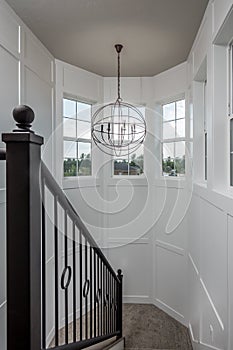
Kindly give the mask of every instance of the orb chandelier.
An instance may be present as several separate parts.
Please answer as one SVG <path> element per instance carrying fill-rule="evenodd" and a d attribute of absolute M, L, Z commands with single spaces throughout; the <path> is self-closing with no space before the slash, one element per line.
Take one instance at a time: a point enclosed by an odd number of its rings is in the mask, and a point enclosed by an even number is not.
<path fill-rule="evenodd" d="M 99 149 L 105 153 L 110 155 L 114 155 L 118 157 L 125 156 L 134 152 L 141 146 L 144 141 L 146 133 L 146 125 L 145 120 L 140 110 L 134 106 L 122 100 L 120 92 L 120 54 L 123 47 L 121 44 L 116 44 L 115 47 L 118 57 L 118 78 L 117 82 L 118 96 L 116 101 L 102 106 L 92 115 L 92 138 Z"/>

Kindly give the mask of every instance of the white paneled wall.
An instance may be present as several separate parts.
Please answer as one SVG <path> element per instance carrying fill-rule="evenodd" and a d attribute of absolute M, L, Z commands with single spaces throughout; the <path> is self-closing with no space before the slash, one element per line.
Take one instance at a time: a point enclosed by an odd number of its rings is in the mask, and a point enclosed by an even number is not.
<path fill-rule="evenodd" d="M 36 120 L 33 127 L 37 133 L 45 137 L 44 158 L 49 166 L 55 169 L 57 178 L 97 241 L 104 249 L 115 269 L 122 268 L 124 276 L 124 302 L 134 302 L 153 303 L 189 327 L 195 349 L 233 350 L 233 199 L 228 184 L 228 149 L 227 102 L 228 86 L 227 45 L 233 36 L 232 23 L 233 15 L 231 11 L 233 0 L 216 0 L 210 1 L 187 62 L 151 78 L 122 78 L 122 96 L 125 101 L 147 105 L 146 114 L 148 133 L 145 143 L 145 177 L 121 181 L 112 176 L 112 161 L 93 147 L 93 176 L 87 179 L 62 181 L 62 99 L 64 95 L 79 98 L 93 103 L 95 107 L 101 103 L 116 100 L 116 79 L 101 77 L 57 60 L 55 74 L 54 59 L 3 0 L 0 0 L 0 77 L 1 131 L 13 130 L 14 125 L 11 115 L 12 108 L 20 102 L 29 104 L 36 111 Z M 165 180 L 161 179 L 160 152 L 161 103 L 185 96 L 187 101 L 186 119 L 189 131 L 189 117 L 194 118 L 194 172 L 194 189 L 189 181 Z M 6 305 L 5 276 L 5 190 L 4 163 L 0 162 L 0 239 L 0 350 L 5 350 L 5 319 Z M 196 89 L 199 72 L 206 59 L 208 146 L 208 182 L 203 180 L 203 156 L 200 115 L 201 111 L 200 98 Z M 47 297 L 51 302 L 47 322 L 48 342 L 53 334 L 52 292 L 53 256 L 51 248 L 52 238 L 47 252 L 48 282 L 52 285 L 47 291 Z M 52 131 L 56 131 L 56 142 L 53 149 Z M 61 268 L 63 263 L 61 242 Z M 188 174 L 192 172 L 190 166 Z"/>
<path fill-rule="evenodd" d="M 229 185 L 229 128 L 227 111 L 228 97 L 228 45 L 233 36 L 231 9 L 233 5 L 231 0 L 215 0 L 210 2 L 198 34 L 188 59 L 188 84 L 194 96 L 194 172 L 194 190 L 188 214 L 188 322 L 195 350 L 210 349 L 233 350 L 232 311 L 232 277 L 233 271 L 231 246 L 232 246 L 232 207 L 233 202 L 232 195 Z M 201 121 L 201 100 L 204 96 L 197 96 L 197 83 L 193 81 L 198 79 L 198 72 L 203 64 L 205 58 L 207 65 L 207 100 L 208 158 L 208 180 L 204 182 L 204 174 L 203 169 L 204 163 L 203 154 L 204 150 L 202 141 L 203 125 Z"/>
<path fill-rule="evenodd" d="M 0 118 L 0 128 L 1 132 L 11 132 L 15 126 L 12 116 L 12 111 L 14 107 L 20 103 L 29 105 L 35 110 L 36 118 L 32 129 L 45 138 L 45 143 L 50 138 L 53 126 L 53 93 L 54 89 L 53 72 L 53 57 L 15 14 L 5 2 L 2 0 L 0 2 L 0 75 L 1 79 L 0 88 L 0 103 L 1 107 Z M 0 251 L 0 331 L 0 350 L 6 350 L 6 266 L 5 214 L 5 162 L 0 162 Z M 45 159 L 50 166 L 52 158 L 52 149 L 49 150 L 50 155 Z M 0 140 L 0 147 L 5 149 L 5 146 Z"/>

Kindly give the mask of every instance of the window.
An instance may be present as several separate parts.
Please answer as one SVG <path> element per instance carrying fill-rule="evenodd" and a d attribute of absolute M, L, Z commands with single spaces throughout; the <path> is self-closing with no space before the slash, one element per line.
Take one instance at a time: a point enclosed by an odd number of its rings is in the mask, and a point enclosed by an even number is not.
<path fill-rule="evenodd" d="M 63 147 L 64 169 L 64 177 L 82 176 L 86 176 L 91 175 L 92 170 L 91 157 L 91 105 L 87 103 L 82 102 L 71 99 L 63 98 Z"/>
<path fill-rule="evenodd" d="M 185 99 L 174 101 L 174 102 L 163 105 L 163 136 L 162 149 L 163 155 L 162 160 L 163 176 L 184 176 L 185 172 Z"/>
<path fill-rule="evenodd" d="M 126 175 L 124 176 L 135 175 L 142 175 L 144 172 L 144 148 L 142 144 L 136 151 L 128 155 L 122 157 L 118 157 L 114 158 L 113 163 L 113 174 L 117 176 Z M 142 113 L 145 118 L 145 108 L 143 107 L 138 107 L 138 108 Z"/>

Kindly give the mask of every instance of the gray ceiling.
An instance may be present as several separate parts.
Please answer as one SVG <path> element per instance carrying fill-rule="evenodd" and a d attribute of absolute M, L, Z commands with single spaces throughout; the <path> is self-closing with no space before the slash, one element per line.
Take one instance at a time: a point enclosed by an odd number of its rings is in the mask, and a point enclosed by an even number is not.
<path fill-rule="evenodd" d="M 208 0 L 6 0 L 9 4 L 55 57 L 95 73 L 105 76 L 116 76 L 116 57 L 114 44 L 119 43 L 124 45 L 122 56 L 122 76 L 152 76 L 185 61 L 191 48 L 206 8 Z"/>

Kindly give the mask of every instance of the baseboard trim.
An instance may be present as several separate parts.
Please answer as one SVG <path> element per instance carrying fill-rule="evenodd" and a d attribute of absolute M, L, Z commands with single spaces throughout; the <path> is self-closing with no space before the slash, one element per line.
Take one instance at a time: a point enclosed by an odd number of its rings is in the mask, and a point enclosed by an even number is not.
<path fill-rule="evenodd" d="M 165 312 L 170 316 L 174 318 L 175 319 L 186 327 L 188 328 L 188 325 L 183 315 L 178 312 L 160 300 L 156 298 L 154 301 L 154 305 L 156 306 Z"/>
<path fill-rule="evenodd" d="M 197 350 L 225 350 L 222 348 L 218 348 L 211 345 L 206 344 L 202 342 L 199 343 L 199 349 Z"/>
<path fill-rule="evenodd" d="M 151 298 L 149 296 L 143 295 L 138 295 L 140 296 L 134 295 L 124 295 L 123 298 L 123 303 L 135 303 L 142 304 L 140 303 L 147 304 L 151 304 L 152 302 Z"/>
<path fill-rule="evenodd" d="M 198 344 L 199 344 L 198 340 L 195 339 L 194 336 L 192 328 L 192 326 L 189 322 L 188 330 L 189 330 L 190 337 L 193 343 Z"/>

